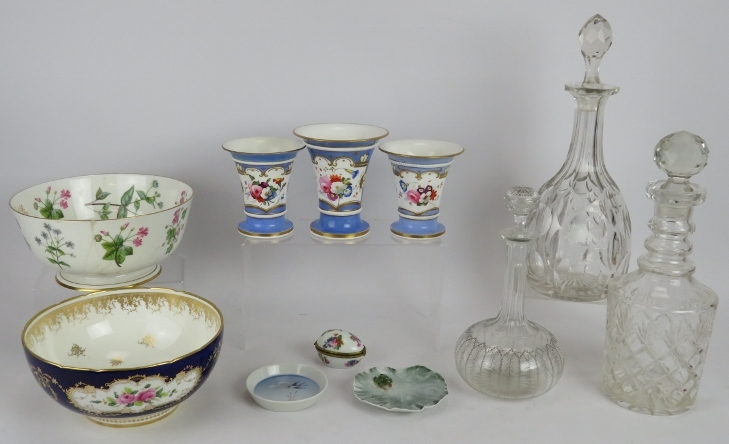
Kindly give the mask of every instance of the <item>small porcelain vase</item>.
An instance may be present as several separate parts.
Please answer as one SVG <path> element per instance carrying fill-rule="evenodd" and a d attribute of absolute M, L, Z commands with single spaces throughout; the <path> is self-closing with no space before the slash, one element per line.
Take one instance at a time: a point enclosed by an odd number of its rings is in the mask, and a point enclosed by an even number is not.
<path fill-rule="evenodd" d="M 464 152 L 464 148 L 456 144 L 442 141 L 413 139 L 384 142 L 379 149 L 388 154 L 396 180 L 396 189 L 398 197 L 398 221 L 391 224 L 390 229 L 393 234 L 399 237 L 411 239 L 427 239 L 442 236 L 445 232 L 445 226 L 437 221 L 439 215 L 444 183 L 454 157 Z"/>
<path fill-rule="evenodd" d="M 223 149 L 230 152 L 235 162 L 243 191 L 246 219 L 238 224 L 238 231 L 245 236 L 256 238 L 275 238 L 285 236 L 293 231 L 293 223 L 285 218 L 289 179 L 295 156 L 304 146 L 301 142 L 293 139 L 273 137 L 254 137 L 233 140 L 223 144 Z"/>
<path fill-rule="evenodd" d="M 310 230 L 315 236 L 331 239 L 348 239 L 361 238 L 369 233 L 369 224 L 360 218 L 361 202 L 367 167 L 372 155 L 380 140 L 390 134 L 387 130 L 376 126 L 353 124 L 315 124 L 295 128 L 294 134 L 303 139 L 311 156 L 317 182 L 320 218 L 310 224 Z"/>

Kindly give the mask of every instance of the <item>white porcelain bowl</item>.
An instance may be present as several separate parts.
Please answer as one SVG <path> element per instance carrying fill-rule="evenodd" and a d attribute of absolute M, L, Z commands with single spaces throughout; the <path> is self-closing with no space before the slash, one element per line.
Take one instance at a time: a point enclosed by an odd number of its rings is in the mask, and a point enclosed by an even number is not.
<path fill-rule="evenodd" d="M 223 316 L 211 302 L 192 294 L 168 289 L 138 287 L 85 294 L 46 308 L 28 321 L 21 336 L 28 364 L 38 383 L 56 402 L 101 424 L 116 427 L 141 425 L 163 418 L 201 386 L 214 367 L 222 346 Z"/>
<path fill-rule="evenodd" d="M 249 375 L 246 382 L 247 388 L 253 399 L 262 407 L 269 410 L 279 412 L 290 412 L 299 411 L 310 407 L 316 403 L 328 386 L 328 381 L 325 375 L 319 370 L 308 365 L 292 363 L 270 365 L 260 368 Z"/>
<path fill-rule="evenodd" d="M 96 290 L 135 286 L 153 279 L 162 271 L 158 263 L 174 251 L 181 239 L 189 216 L 189 209 L 193 195 L 191 188 L 182 182 L 165 177 L 131 174 L 107 174 L 67 178 L 36 185 L 19 192 L 11 198 L 10 204 L 23 235 L 32 252 L 44 263 L 57 271 L 56 279 L 61 285 L 78 290 Z"/>

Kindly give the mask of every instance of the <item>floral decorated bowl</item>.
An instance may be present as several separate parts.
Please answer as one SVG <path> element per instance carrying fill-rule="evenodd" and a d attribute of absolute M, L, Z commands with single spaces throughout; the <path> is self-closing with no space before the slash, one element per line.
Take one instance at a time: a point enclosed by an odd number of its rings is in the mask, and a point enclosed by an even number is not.
<path fill-rule="evenodd" d="M 45 264 L 57 270 L 56 280 L 61 285 L 75 290 L 90 291 L 134 286 L 153 280 L 162 271 L 158 263 L 174 251 L 183 235 L 193 194 L 189 186 L 177 180 L 156 176 L 128 174 L 106 174 L 61 179 L 31 187 L 16 193 L 9 202 L 23 235 L 32 252 Z"/>
<path fill-rule="evenodd" d="M 200 387 L 214 367 L 222 345 L 223 317 L 215 305 L 193 294 L 166 289 L 134 288 L 90 293 L 75 297 L 44 309 L 28 321 L 21 336 L 27 361 L 37 382 L 56 402 L 102 425 L 121 427 L 142 425 L 165 417 Z"/>
<path fill-rule="evenodd" d="M 353 334 L 339 329 L 332 329 L 324 332 L 317 340 L 314 345 L 318 356 L 321 362 L 330 367 L 340 369 L 345 369 L 353 367 L 359 363 L 363 359 L 367 352 L 366 348 L 359 338 Z"/>

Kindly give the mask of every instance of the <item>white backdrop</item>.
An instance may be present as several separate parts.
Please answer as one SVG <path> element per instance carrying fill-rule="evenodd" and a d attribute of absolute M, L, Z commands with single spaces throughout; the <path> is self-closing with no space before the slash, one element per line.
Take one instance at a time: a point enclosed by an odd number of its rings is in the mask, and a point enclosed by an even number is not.
<path fill-rule="evenodd" d="M 598 393 L 604 307 L 529 299 L 526 314 L 551 329 L 564 345 L 568 365 L 560 385 L 543 397 L 519 403 L 500 402 L 471 391 L 457 376 L 450 353 L 458 334 L 475 321 L 496 314 L 505 259 L 498 231 L 511 222 L 501 196 L 512 185 L 539 186 L 558 170 L 566 155 L 572 128 L 573 101 L 562 85 L 582 79 L 584 69 L 576 34 L 588 17 L 599 12 L 612 23 L 614 44 L 602 62 L 601 80 L 622 87 L 606 104 L 604 147 L 606 165 L 625 196 L 633 222 L 633 269 L 654 208 L 643 192 L 647 181 L 665 177 L 652 163 L 652 149 L 662 136 L 684 129 L 705 137 L 711 152 L 707 168 L 693 180 L 709 188 L 708 201 L 696 210 L 694 244 L 698 278 L 725 298 L 729 240 L 726 220 L 729 108 L 727 3 L 720 0 L 684 2 L 652 1 L 369 1 L 30 1 L 0 1 L 0 201 L 30 185 L 57 178 L 107 172 L 151 173 L 184 180 L 196 191 L 187 231 L 179 251 L 187 257 L 187 288 L 225 306 L 236 295 L 240 239 L 234 226 L 243 216 L 240 188 L 230 156 L 219 147 L 228 139 L 260 135 L 289 136 L 296 125 L 325 122 L 356 122 L 388 127 L 392 138 L 435 138 L 459 143 L 467 149 L 451 167 L 440 219 L 447 226 L 441 368 L 452 390 L 447 404 L 413 419 L 355 406 L 342 394 L 343 415 L 369 432 L 346 439 L 355 442 L 447 441 L 470 438 L 498 438 L 496 442 L 525 442 L 546 433 L 546 442 L 682 442 L 701 437 L 700 442 L 722 442 L 729 406 L 729 390 L 722 371 L 729 363 L 729 309 L 721 304 L 696 409 L 680 418 L 653 419 L 618 409 Z M 5 292 L 0 300 L 1 380 L 11 388 L 11 396 L 0 396 L 0 431 L 4 442 L 40 442 L 51 437 L 72 442 L 83 440 L 171 437 L 182 443 L 218 436 L 221 442 L 240 442 L 241 438 L 287 441 L 319 441 L 341 436 L 332 432 L 325 403 L 308 412 L 283 417 L 265 413 L 239 392 L 240 380 L 255 368 L 246 354 L 230 348 L 210 380 L 197 395 L 199 405 L 146 429 L 104 430 L 50 403 L 26 369 L 18 336 L 24 322 L 32 315 L 31 290 L 41 266 L 26 248 L 9 210 L 0 219 L 3 236 L 0 264 Z M 394 220 L 396 201 L 387 157 L 377 152 L 370 164 L 363 218 Z M 288 197 L 291 218 L 316 218 L 315 182 L 305 152 L 297 159 Z M 344 391 L 351 380 L 351 374 L 339 377 Z"/>

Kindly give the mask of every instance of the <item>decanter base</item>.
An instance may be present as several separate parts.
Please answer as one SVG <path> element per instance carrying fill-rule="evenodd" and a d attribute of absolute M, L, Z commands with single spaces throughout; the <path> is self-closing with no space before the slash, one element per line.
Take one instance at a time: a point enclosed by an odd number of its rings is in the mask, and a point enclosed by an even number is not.
<path fill-rule="evenodd" d="M 550 390 L 560 379 L 563 369 L 564 362 L 560 347 L 552 334 L 542 327 L 529 321 L 519 326 L 506 325 L 498 319 L 489 319 L 477 323 L 468 328 L 458 340 L 455 352 L 456 367 L 460 375 L 467 384 L 475 390 L 490 396 L 507 399 L 525 399 L 539 396 Z"/>
<path fill-rule="evenodd" d="M 553 285 L 528 275 L 528 281 L 531 288 L 542 295 L 555 299 L 576 302 L 594 302 L 606 299 L 607 281 L 603 284 L 599 283 L 593 276 L 585 275 L 576 275 L 568 276 L 564 279 L 559 281 L 557 285 Z"/>
<path fill-rule="evenodd" d="M 693 403 L 687 406 L 681 408 L 673 409 L 648 408 L 644 406 L 634 405 L 636 404 L 620 399 L 616 398 L 607 393 L 605 393 L 610 400 L 619 406 L 631 411 L 652 416 L 675 416 L 687 412 L 692 409 L 694 405 Z"/>

